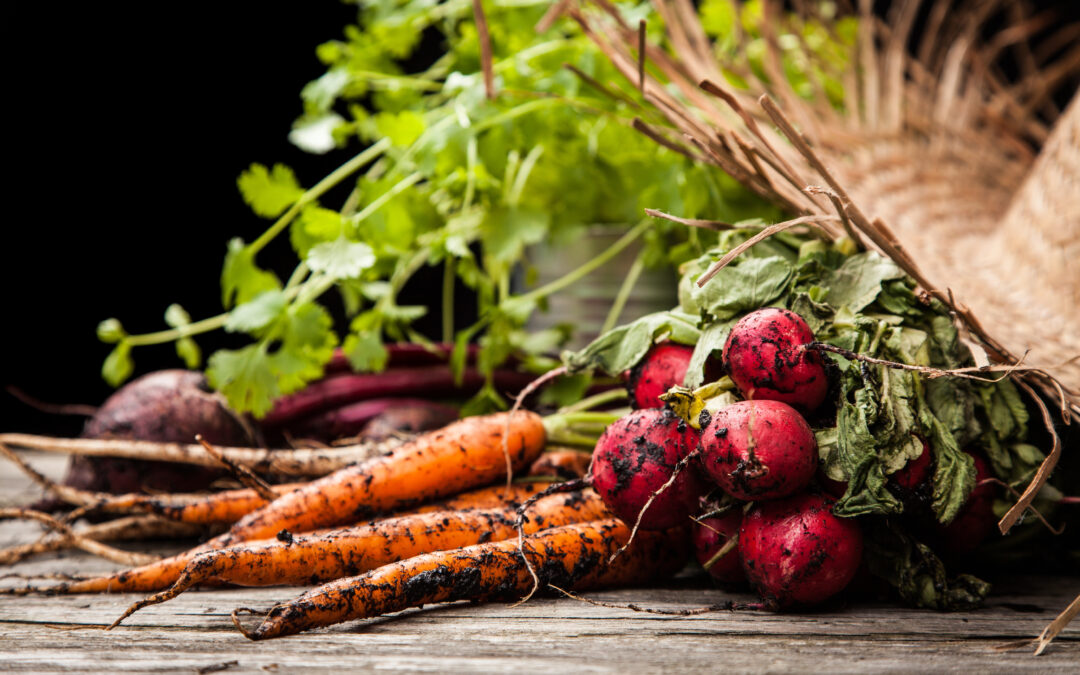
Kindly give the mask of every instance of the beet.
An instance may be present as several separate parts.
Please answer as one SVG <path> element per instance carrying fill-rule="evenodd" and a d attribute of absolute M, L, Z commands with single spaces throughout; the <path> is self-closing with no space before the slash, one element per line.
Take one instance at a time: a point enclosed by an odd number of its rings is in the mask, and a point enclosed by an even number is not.
<path fill-rule="evenodd" d="M 399 432 L 413 433 L 437 429 L 457 419 L 459 414 L 456 408 L 415 398 L 377 398 L 357 402 L 319 413 L 288 425 L 287 430 L 291 436 L 328 442 L 359 435 L 370 440 L 383 440 Z"/>
<path fill-rule="evenodd" d="M 968 452 L 974 460 L 976 476 L 976 486 L 955 518 L 947 525 L 938 525 L 941 545 L 943 550 L 953 554 L 966 554 L 975 550 L 996 528 L 998 520 L 993 509 L 995 490 L 992 484 L 980 485 L 982 481 L 992 477 L 989 465 L 980 455 Z"/>
<path fill-rule="evenodd" d="M 862 557 L 863 543 L 861 531 L 853 520 L 838 518 L 831 511 L 833 500 L 820 495 L 804 493 L 784 500 L 756 503 L 744 517 L 739 536 L 744 571 L 769 608 L 778 609 L 795 604 L 813 604 L 822 602 L 844 589 L 856 574 Z"/>
<path fill-rule="evenodd" d="M 646 355 L 630 372 L 627 387 L 632 405 L 636 409 L 660 408 L 665 405 L 658 397 L 674 386 L 683 384 L 693 352 L 692 347 L 670 342 L 654 345 Z"/>
<path fill-rule="evenodd" d="M 646 502 L 673 474 L 677 463 L 697 446 L 698 432 L 668 410 L 643 409 L 634 411 L 608 426 L 596 445 L 592 468 L 593 485 L 611 511 L 630 525 L 634 524 Z M 655 499 L 642 519 L 641 529 L 662 529 L 685 524 L 696 510 L 700 495 L 705 493 L 704 487 L 690 467 L 685 467 L 670 487 Z"/>
<path fill-rule="evenodd" d="M 822 356 L 815 350 L 807 347 L 814 341 L 814 335 L 804 320 L 793 312 L 778 308 L 767 308 L 750 313 L 737 322 L 730 332 L 723 350 L 723 366 L 746 399 L 755 400 L 773 400 L 787 403 L 805 412 L 814 411 L 824 400 L 830 388 Z"/>
<path fill-rule="evenodd" d="M 193 443 L 197 433 L 213 444 L 225 446 L 247 446 L 252 441 L 240 419 L 229 410 L 222 397 L 211 390 L 202 374 L 184 370 L 164 370 L 151 373 L 131 381 L 110 396 L 87 423 L 82 434 L 84 438 L 148 440 L 162 442 Z M 102 457 L 74 456 L 70 463 L 65 485 L 93 491 L 119 493 L 151 491 L 186 492 L 206 489 L 213 480 L 226 474 L 222 471 L 185 464 Z"/>
<path fill-rule="evenodd" d="M 728 541 L 739 533 L 743 517 L 741 506 L 731 509 L 722 515 L 696 520 L 693 530 L 693 541 L 697 559 L 703 566 L 710 562 Z M 725 583 L 736 583 L 745 581 L 745 575 L 742 569 L 739 550 L 737 546 L 714 562 L 707 570 L 715 580 Z"/>
<path fill-rule="evenodd" d="M 781 498 L 795 493 L 807 486 L 817 470 L 818 462 L 816 439 L 809 426 L 793 407 L 777 401 L 756 400 L 738 402 L 717 411 L 701 434 L 701 466 L 705 473 L 731 496 L 746 501 Z"/>

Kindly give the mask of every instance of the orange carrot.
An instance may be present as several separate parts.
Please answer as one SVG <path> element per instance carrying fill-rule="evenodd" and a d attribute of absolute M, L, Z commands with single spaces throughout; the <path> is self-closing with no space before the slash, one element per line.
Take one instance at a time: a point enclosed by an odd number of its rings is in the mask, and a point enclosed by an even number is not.
<path fill-rule="evenodd" d="M 167 588 L 176 582 L 187 565 L 198 555 L 212 549 L 202 545 L 191 550 L 145 565 L 99 577 L 62 583 L 42 588 L 29 587 L 16 589 L 21 592 L 40 592 L 50 594 L 70 594 L 128 592 L 155 592 Z M 399 515 L 468 509 L 488 509 L 507 508 L 514 509 L 526 500 L 548 487 L 549 483 L 514 483 L 509 491 L 503 484 L 464 493 Z M 322 536 L 328 534 L 329 530 L 311 532 L 312 536 Z"/>
<path fill-rule="evenodd" d="M 577 478 L 582 478 L 586 475 L 592 459 L 592 454 L 586 451 L 571 449 L 545 450 L 529 469 L 529 475 L 550 477 L 565 480 L 569 480 Z"/>
<path fill-rule="evenodd" d="M 278 637 L 354 619 L 369 618 L 417 606 L 460 600 L 512 600 L 531 589 L 533 582 L 514 539 L 422 555 L 376 569 L 364 575 L 336 580 L 310 591 L 289 602 L 274 606 L 254 630 L 246 630 L 237 620 L 238 609 L 233 614 L 234 623 L 250 639 L 257 640 Z M 544 589 L 551 585 L 567 590 L 642 583 L 676 572 L 685 561 L 685 535 L 682 530 L 667 533 L 647 532 L 610 564 L 606 561 L 629 539 L 629 529 L 620 521 L 611 519 L 552 528 L 531 536 L 525 542 L 526 554 L 539 574 Z"/>
<path fill-rule="evenodd" d="M 497 509 L 478 509 L 462 511 L 438 511 L 402 516 L 320 534 L 249 542 L 227 548 L 204 552 L 194 557 L 171 588 L 132 605 L 112 626 L 143 607 L 172 599 L 193 585 L 211 580 L 246 586 L 313 584 L 358 574 L 417 555 L 516 537 L 516 510 L 513 506 Z M 548 528 L 611 517 L 598 496 L 592 489 L 581 492 L 548 496 L 535 502 L 524 530 L 529 534 Z"/>
<path fill-rule="evenodd" d="M 219 548 L 241 541 L 271 537 L 281 530 L 304 531 L 356 521 L 375 513 L 396 510 L 489 483 L 506 476 L 507 468 L 504 452 L 506 446 L 514 470 L 520 470 L 530 465 L 544 448 L 545 434 L 542 418 L 531 412 L 520 411 L 511 416 L 503 413 L 461 419 L 438 431 L 425 434 L 386 455 L 340 470 L 281 497 L 265 507 L 242 518 L 228 532 L 212 541 L 210 547 Z M 510 429 L 506 444 L 503 439 L 505 429 Z"/>

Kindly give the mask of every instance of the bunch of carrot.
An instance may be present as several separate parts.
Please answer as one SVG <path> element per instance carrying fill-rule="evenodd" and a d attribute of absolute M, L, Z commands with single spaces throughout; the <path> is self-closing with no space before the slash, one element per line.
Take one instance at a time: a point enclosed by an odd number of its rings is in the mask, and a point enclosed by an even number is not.
<path fill-rule="evenodd" d="M 544 419 L 529 411 L 518 411 L 463 419 L 407 442 L 388 453 L 341 469 L 312 482 L 273 486 L 262 485 L 205 496 L 93 496 L 68 490 L 66 497 L 88 509 L 146 512 L 184 523 L 231 523 L 226 531 L 185 553 L 106 576 L 45 586 L 3 589 L 3 593 L 88 593 L 134 591 L 155 593 L 130 608 L 113 626 L 141 607 L 171 599 L 196 584 L 270 585 L 325 583 L 293 601 L 277 606 L 252 631 L 236 624 L 251 639 L 281 636 L 314 627 L 438 602 L 518 597 L 534 586 L 534 573 L 544 588 L 574 589 L 640 583 L 676 571 L 685 561 L 684 531 L 641 537 L 612 563 L 609 558 L 629 541 L 629 530 L 609 513 L 592 489 L 541 496 L 548 480 L 488 486 L 537 464 L 541 474 L 582 464 L 580 452 L 538 461 L 549 439 Z M 517 508 L 527 499 L 531 504 L 518 541 Z M 8 458 L 19 459 L 0 444 Z"/>

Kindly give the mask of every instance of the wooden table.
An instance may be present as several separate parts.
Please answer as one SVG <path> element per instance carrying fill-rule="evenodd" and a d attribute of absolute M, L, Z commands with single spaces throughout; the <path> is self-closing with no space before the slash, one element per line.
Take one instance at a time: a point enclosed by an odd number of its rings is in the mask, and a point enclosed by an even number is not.
<path fill-rule="evenodd" d="M 111 633 L 100 630 L 141 595 L 45 597 L 0 597 L 0 672 L 268 672 L 370 670 L 543 673 L 596 672 L 950 672 L 1080 672 L 1080 626 L 1070 626 L 1042 656 L 1033 658 L 1030 647 L 1003 652 L 1001 645 L 1034 637 L 1080 590 L 1080 577 L 1020 578 L 1009 587 L 1000 586 L 986 607 L 975 612 L 944 614 L 908 609 L 889 604 L 862 604 L 821 613 L 775 614 L 741 611 L 682 617 L 653 615 L 591 605 L 569 599 L 537 599 L 521 606 L 455 604 L 405 612 L 386 618 L 354 622 L 283 639 L 254 643 L 239 635 L 228 616 L 234 607 L 264 608 L 301 592 L 295 588 L 239 589 L 189 592 L 168 603 L 145 608 Z M 700 578 L 688 578 L 664 587 L 587 594 L 592 599 L 667 609 L 688 608 L 750 597 L 712 589 Z M 70 552 L 40 558 L 6 570 L 26 574 L 108 571 L 117 566 L 80 553 Z M 7 464 L 0 467 L 0 503 L 25 503 L 38 494 Z M 28 541 L 40 531 L 35 524 L 0 522 L 0 547 Z M 34 464 L 54 474 L 63 466 L 56 458 L 27 454 Z M 0 584 L 23 583 L 9 578 Z"/>

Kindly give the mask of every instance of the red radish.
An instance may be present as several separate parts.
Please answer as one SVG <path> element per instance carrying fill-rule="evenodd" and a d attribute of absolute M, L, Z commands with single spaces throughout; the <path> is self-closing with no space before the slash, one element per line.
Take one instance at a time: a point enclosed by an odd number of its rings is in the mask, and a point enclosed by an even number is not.
<path fill-rule="evenodd" d="M 673 475 L 677 464 L 696 447 L 698 432 L 667 410 L 644 409 L 634 411 L 608 426 L 596 445 L 593 461 L 592 484 L 610 510 L 628 524 L 634 524 L 646 503 Z M 697 508 L 699 497 L 706 491 L 690 467 L 685 467 L 670 486 L 655 498 L 642 518 L 640 528 L 645 529 L 662 529 L 685 524 Z"/>
<path fill-rule="evenodd" d="M 778 609 L 794 604 L 815 604 L 823 601 L 844 589 L 856 574 L 862 557 L 863 543 L 861 531 L 853 520 L 838 518 L 831 511 L 833 500 L 816 494 L 801 494 L 784 500 L 758 503 L 745 515 L 739 534 L 739 545 L 746 575 L 761 595 L 767 607 Z"/>
<path fill-rule="evenodd" d="M 822 472 L 818 475 L 818 483 L 821 489 L 829 495 L 837 499 L 841 498 L 847 492 L 848 483 L 844 481 L 837 481 L 830 478 Z"/>
<path fill-rule="evenodd" d="M 907 491 L 913 491 L 930 479 L 932 458 L 929 446 L 925 440 L 920 438 L 922 446 L 922 452 L 917 458 L 909 460 L 903 467 L 889 476 L 892 483 Z"/>
<path fill-rule="evenodd" d="M 804 320 L 793 312 L 778 308 L 767 308 L 750 313 L 737 322 L 728 336 L 723 353 L 723 363 L 727 372 L 747 399 L 782 401 L 807 412 L 814 410 L 825 400 L 829 385 L 822 357 L 817 351 L 808 347 L 814 340 L 814 335 Z"/>
<path fill-rule="evenodd" d="M 995 494 L 992 484 L 981 485 L 982 481 L 991 478 L 992 474 L 986 461 L 979 455 L 968 452 L 974 460 L 976 476 L 976 486 L 972 491 L 964 505 L 951 523 L 938 527 L 943 549 L 953 554 L 965 554 L 971 552 L 996 529 L 997 519 L 993 509 Z"/>
<path fill-rule="evenodd" d="M 795 493 L 807 486 L 817 470 L 818 462 L 816 439 L 808 424 L 794 408 L 778 401 L 754 400 L 734 403 L 717 412 L 701 435 L 701 465 L 707 475 L 729 494 L 737 499 L 749 501 L 781 498 Z"/>
<path fill-rule="evenodd" d="M 684 381 L 693 352 L 692 347 L 670 342 L 665 342 L 652 347 L 643 359 L 631 370 L 627 385 L 633 407 L 641 409 L 648 408 L 661 408 L 665 404 L 658 398 L 673 386 L 682 385 Z"/>
<path fill-rule="evenodd" d="M 693 540 L 697 559 L 713 578 L 724 583 L 735 583 L 745 581 L 745 576 L 743 572 L 737 543 L 730 545 L 730 540 L 738 535 L 743 517 L 741 505 L 719 516 L 698 519 L 694 525 Z"/>

